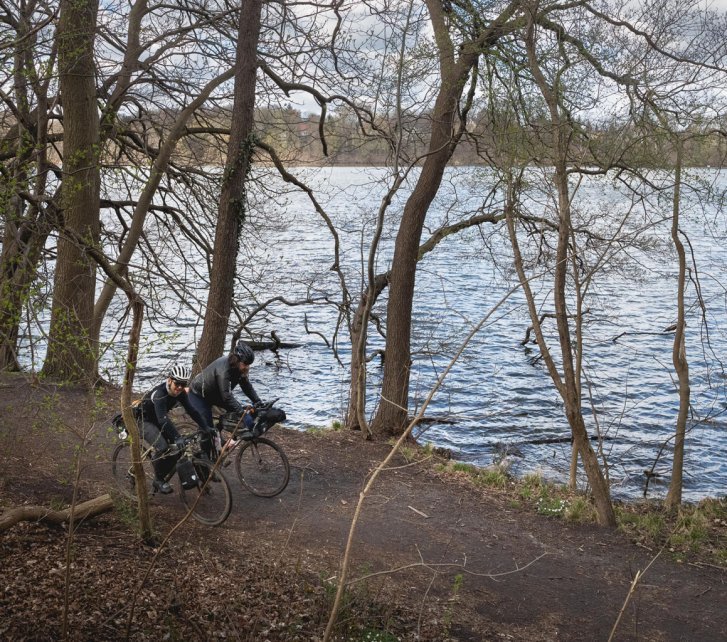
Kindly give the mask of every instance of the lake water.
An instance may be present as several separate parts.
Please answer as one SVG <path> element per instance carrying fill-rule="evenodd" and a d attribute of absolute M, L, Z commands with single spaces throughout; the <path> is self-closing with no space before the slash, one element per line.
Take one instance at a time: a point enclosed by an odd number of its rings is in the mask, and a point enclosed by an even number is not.
<path fill-rule="evenodd" d="M 655 470 L 648 497 L 662 497 L 666 491 L 678 401 L 671 358 L 673 334 L 660 332 L 676 320 L 676 259 L 669 243 L 669 223 L 651 228 L 652 250 L 628 250 L 629 274 L 613 273 L 594 280 L 585 344 L 584 408 L 590 432 L 600 429 L 614 497 L 639 498 L 644 490 L 645 470 Z M 567 476 L 570 448 L 569 431 L 560 400 L 534 346 L 521 344 L 530 323 L 522 294 L 517 292 L 496 311 L 456 364 L 426 414 L 436 420 L 425 425 L 419 439 L 451 449 L 457 459 L 488 466 L 505 445 L 519 454 L 512 458 L 514 473 L 541 472 L 545 477 L 563 480 Z M 716 203 L 697 208 L 694 200 L 685 221 L 698 265 L 703 298 L 707 306 L 707 326 L 701 323 L 693 285 L 690 289 L 687 349 L 692 385 L 692 417 L 686 448 L 684 499 L 694 501 L 707 496 L 723 496 L 727 487 L 727 424 L 723 355 L 727 354 L 725 215 Z M 447 238 L 419 264 L 415 305 L 410 408 L 417 408 L 468 332 L 514 285 L 509 249 L 498 228 L 487 226 Z M 279 397 L 293 427 L 329 425 L 343 417 L 348 394 L 348 339 L 333 306 L 323 304 L 291 307 L 273 306 L 274 316 L 252 326 L 262 336 L 274 329 L 283 341 L 301 344 L 299 348 L 259 354 L 251 374 L 262 398 Z M 310 295 L 340 301 L 337 277 L 328 269 L 333 262 L 333 242 L 308 199 L 269 175 L 262 177 L 266 190 L 252 192 L 253 211 L 247 224 L 260 239 L 245 246 L 239 268 L 251 293 L 261 302 L 278 294 L 292 301 Z M 384 184 L 382 170 L 338 168 L 297 172 L 315 188 L 323 206 L 341 230 L 342 261 L 352 293 L 361 288 L 362 259 Z M 198 310 L 176 304 L 172 296 L 165 304 L 174 321 L 147 322 L 137 386 L 151 386 L 171 360 L 190 360 L 201 330 Z M 469 169 L 451 169 L 427 221 L 430 227 L 476 210 L 492 176 Z M 626 208 L 627 197 L 609 179 L 590 179 L 579 188 L 578 207 L 596 214 L 589 224 L 594 228 Z M 386 270 L 404 194 L 397 197 L 388 216 L 377 270 Z M 371 412 L 381 374 L 376 360 L 369 365 Z M 697 177 L 724 190 L 727 179 L 716 172 L 702 171 Z M 544 312 L 552 311 L 547 282 L 536 282 Z M 669 192 L 661 203 L 655 194 L 649 208 L 670 213 Z M 112 377 L 118 373 L 117 361 L 108 356 L 104 363 Z M 321 335 L 336 344 L 341 365 Z M 385 294 L 375 308 L 380 315 L 385 311 Z M 107 337 L 123 349 L 122 342 L 107 329 Z M 204 303 L 207 294 L 200 288 L 196 298 Z M 384 345 L 374 336 L 370 349 Z"/>

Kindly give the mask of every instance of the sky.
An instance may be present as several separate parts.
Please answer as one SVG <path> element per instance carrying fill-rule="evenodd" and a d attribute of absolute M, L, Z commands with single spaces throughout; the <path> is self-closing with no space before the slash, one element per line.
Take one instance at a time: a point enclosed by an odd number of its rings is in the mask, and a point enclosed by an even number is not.
<path fill-rule="evenodd" d="M 290 102 L 292 107 L 301 111 L 303 115 L 320 114 L 320 107 L 309 94 L 300 92 L 292 92 L 290 95 Z M 704 7 L 719 12 L 723 13 L 727 12 L 727 0 L 705 0 L 699 4 Z"/>

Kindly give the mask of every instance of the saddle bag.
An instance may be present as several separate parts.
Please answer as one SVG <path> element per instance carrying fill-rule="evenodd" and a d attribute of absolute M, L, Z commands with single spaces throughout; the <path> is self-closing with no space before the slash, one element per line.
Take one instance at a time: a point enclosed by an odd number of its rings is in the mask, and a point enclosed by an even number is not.
<path fill-rule="evenodd" d="M 123 441 L 127 439 L 128 435 L 125 424 L 124 423 L 122 414 L 121 413 L 115 415 L 111 421 L 113 425 L 117 432 L 119 439 Z"/>
<path fill-rule="evenodd" d="M 197 487 L 199 483 L 199 479 L 196 472 L 193 462 L 188 457 L 184 457 L 177 462 L 176 467 L 176 471 L 179 477 L 181 485 L 186 491 Z"/>

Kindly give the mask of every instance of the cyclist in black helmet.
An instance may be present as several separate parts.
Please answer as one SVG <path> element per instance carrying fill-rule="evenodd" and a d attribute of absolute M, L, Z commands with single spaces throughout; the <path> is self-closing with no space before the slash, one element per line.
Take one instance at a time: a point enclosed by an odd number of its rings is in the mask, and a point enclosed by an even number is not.
<path fill-rule="evenodd" d="M 145 441 L 155 448 L 152 463 L 155 472 L 154 489 L 164 493 L 171 493 L 173 489 L 164 479 L 175 465 L 183 445 L 179 441 L 181 436 L 176 426 L 168 415 L 169 411 L 177 405 L 181 405 L 202 430 L 209 433 L 213 431 L 211 420 L 207 421 L 190 402 L 186 389 L 191 374 L 190 367 L 176 365 L 171 368 L 165 381 L 146 393 L 135 411 L 140 430 Z"/>
<path fill-rule="evenodd" d="M 211 363 L 192 380 L 189 393 L 190 401 L 208 423 L 212 426 L 212 406 L 217 406 L 228 412 L 244 413 L 245 408 L 241 402 L 233 395 L 232 390 L 238 385 L 253 404 L 262 403 L 249 379 L 249 369 L 255 358 L 254 351 L 246 342 L 239 341 L 229 355 L 220 357 Z"/>

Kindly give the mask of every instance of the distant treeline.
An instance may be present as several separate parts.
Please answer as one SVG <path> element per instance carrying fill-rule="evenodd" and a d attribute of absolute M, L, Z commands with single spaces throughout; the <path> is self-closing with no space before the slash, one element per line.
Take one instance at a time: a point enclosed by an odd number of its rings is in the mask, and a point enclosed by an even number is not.
<path fill-rule="evenodd" d="M 425 155 L 431 127 L 430 114 L 424 113 L 401 124 L 388 120 L 364 123 L 352 110 L 329 113 L 321 127 L 320 114 L 309 115 L 289 107 L 275 110 L 263 109 L 256 111 L 256 134 L 260 141 L 273 148 L 286 164 L 382 166 L 391 162 L 396 148 L 402 163 L 414 163 Z M 455 165 L 483 164 L 501 166 L 528 164 L 550 164 L 553 131 L 545 119 L 524 124 L 514 115 L 484 111 L 472 116 L 451 161 Z M 603 167 L 633 166 L 667 168 L 674 165 L 673 146 L 665 137 L 654 136 L 653 128 L 641 130 L 633 125 L 586 123 L 577 129 L 572 151 L 573 163 Z M 177 154 L 205 163 L 222 164 L 227 152 L 219 137 L 229 125 L 229 113 L 218 111 L 203 114 L 208 127 L 190 129 L 177 148 Z M 724 167 L 726 163 L 727 140 L 713 129 L 709 131 L 686 130 L 682 133 L 685 165 L 699 167 Z M 397 149 L 396 142 L 400 135 L 401 143 Z"/>

